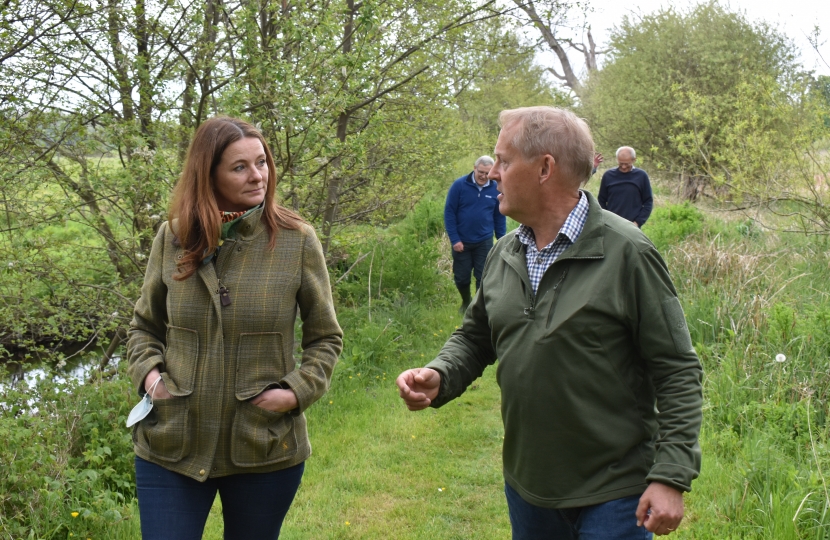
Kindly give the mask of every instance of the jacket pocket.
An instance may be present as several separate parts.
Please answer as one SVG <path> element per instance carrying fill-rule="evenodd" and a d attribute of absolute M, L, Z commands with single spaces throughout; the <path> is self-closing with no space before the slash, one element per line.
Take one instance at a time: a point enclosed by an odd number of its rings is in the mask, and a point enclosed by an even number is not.
<path fill-rule="evenodd" d="M 245 401 L 259 394 L 268 387 L 278 383 L 286 374 L 286 365 L 283 350 L 283 338 L 281 333 L 275 332 L 263 332 L 259 333 L 240 333 L 236 364 L 236 382 L 235 395 L 238 400 Z"/>
<path fill-rule="evenodd" d="M 276 463 L 290 459 L 296 454 L 298 449 L 293 416 L 286 413 L 269 411 L 247 402 L 238 402 L 232 430 L 231 449 L 231 459 L 236 466 L 243 467 L 257 467 Z"/>
<path fill-rule="evenodd" d="M 166 339 L 167 345 L 165 356 L 165 361 L 163 377 L 168 390 L 173 396 L 186 396 L 191 394 L 193 390 L 199 357 L 199 341 L 198 332 L 194 330 L 175 326 L 168 326 Z"/>
<path fill-rule="evenodd" d="M 136 445 L 146 450 L 149 454 L 162 461 L 171 462 L 178 462 L 189 454 L 191 442 L 189 427 L 190 422 L 189 399 L 175 397 L 166 399 L 158 399 L 154 401 L 153 408 L 148 416 L 137 424 L 134 436 L 134 441 Z"/>

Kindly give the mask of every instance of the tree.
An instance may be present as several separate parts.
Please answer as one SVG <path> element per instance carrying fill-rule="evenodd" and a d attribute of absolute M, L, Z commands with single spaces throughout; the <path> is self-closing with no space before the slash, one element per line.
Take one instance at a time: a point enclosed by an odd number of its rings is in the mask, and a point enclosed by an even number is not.
<path fill-rule="evenodd" d="M 546 48 L 556 55 L 560 70 L 553 66 L 548 66 L 546 70 L 579 97 L 583 91 L 583 83 L 578 70 L 572 63 L 568 54 L 569 50 L 576 50 L 583 58 L 586 76 L 598 69 L 597 56 L 608 51 L 598 50 L 590 28 L 585 19 L 588 10 L 586 6 L 577 2 L 557 0 L 512 0 L 519 10 L 514 12 L 519 20 L 525 25 L 533 28 L 540 33 L 541 38 L 537 44 L 539 48 Z M 573 33 L 580 33 L 579 41 L 573 37 Z"/>
<path fill-rule="evenodd" d="M 685 178 L 685 195 L 693 199 L 709 184 L 724 185 L 728 178 L 725 154 L 735 143 L 735 136 L 726 132 L 743 121 L 748 107 L 766 112 L 755 126 L 772 136 L 771 146 L 784 144 L 787 134 L 780 129 L 788 114 L 782 109 L 765 107 L 771 98 L 781 104 L 796 96 L 803 77 L 795 60 L 793 44 L 766 23 L 751 24 L 740 14 L 730 12 L 715 2 L 699 5 L 684 13 L 668 7 L 636 21 L 626 17 L 612 35 L 609 59 L 603 69 L 592 76 L 583 100 L 584 108 L 601 146 L 613 148 L 630 144 L 647 160 Z M 749 157 L 744 164 L 745 175 L 763 174 L 759 160 Z"/>

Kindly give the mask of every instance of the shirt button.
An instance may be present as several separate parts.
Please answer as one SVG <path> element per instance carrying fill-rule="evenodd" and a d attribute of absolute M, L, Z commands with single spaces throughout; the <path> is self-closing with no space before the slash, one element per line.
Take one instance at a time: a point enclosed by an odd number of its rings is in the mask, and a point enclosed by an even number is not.
<path fill-rule="evenodd" d="M 201 476 L 204 476 L 206 473 L 207 472 L 203 469 L 202 468 L 199 472 L 200 477 Z"/>
<path fill-rule="evenodd" d="M 541 256 L 539 256 L 538 258 L 537 256 L 536 262 L 537 264 L 541 264 L 543 260 Z"/>

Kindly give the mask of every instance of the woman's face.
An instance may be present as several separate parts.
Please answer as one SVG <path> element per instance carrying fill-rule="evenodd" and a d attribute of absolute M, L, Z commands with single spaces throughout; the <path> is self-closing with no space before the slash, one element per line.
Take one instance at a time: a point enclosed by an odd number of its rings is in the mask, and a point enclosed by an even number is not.
<path fill-rule="evenodd" d="M 216 167 L 213 175 L 214 193 L 218 207 L 221 211 L 232 212 L 245 211 L 260 204 L 264 199 L 268 181 L 269 171 L 263 146 L 259 139 L 251 137 L 245 137 L 229 145 L 222 154 L 221 160 Z"/>

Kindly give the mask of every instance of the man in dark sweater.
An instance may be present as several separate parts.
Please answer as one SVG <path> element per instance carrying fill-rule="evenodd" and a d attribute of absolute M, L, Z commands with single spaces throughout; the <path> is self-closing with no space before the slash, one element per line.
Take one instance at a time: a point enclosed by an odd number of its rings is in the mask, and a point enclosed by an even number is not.
<path fill-rule="evenodd" d="M 488 175 L 494 160 L 488 156 L 482 156 L 474 163 L 474 171 L 455 180 L 449 190 L 445 205 L 444 218 L 446 231 L 452 246 L 454 280 L 463 301 L 459 310 L 462 314 L 471 301 L 471 270 L 476 280 L 476 290 L 478 290 L 486 258 L 493 245 L 493 233 L 499 239 L 506 233 L 506 219 L 499 211 L 497 198 L 498 192 L 495 183 L 489 180 Z"/>
<path fill-rule="evenodd" d="M 404 371 L 396 380 L 400 396 L 411 411 L 443 406 L 461 395 L 496 359 L 504 427 L 503 472 L 513 540 L 563 539 L 646 540 L 675 531 L 683 518 L 683 496 L 700 470 L 701 457 L 698 439 L 702 418 L 702 371 L 667 266 L 646 236 L 624 219 L 602 208 L 591 194 L 579 188 L 590 176 L 594 146 L 588 125 L 571 112 L 544 106 L 502 111 L 494 164 L 489 176 L 498 184 L 499 210 L 522 225 L 498 241 L 487 260 L 478 291 L 455 332 L 435 358 L 425 366 Z"/>
<path fill-rule="evenodd" d="M 618 215 L 640 227 L 644 225 L 651 213 L 653 206 L 653 197 L 648 175 L 641 169 L 634 167 L 636 156 L 635 150 L 627 145 L 617 149 L 616 156 L 618 167 L 610 169 L 603 174 L 597 198 L 601 207 Z"/>

